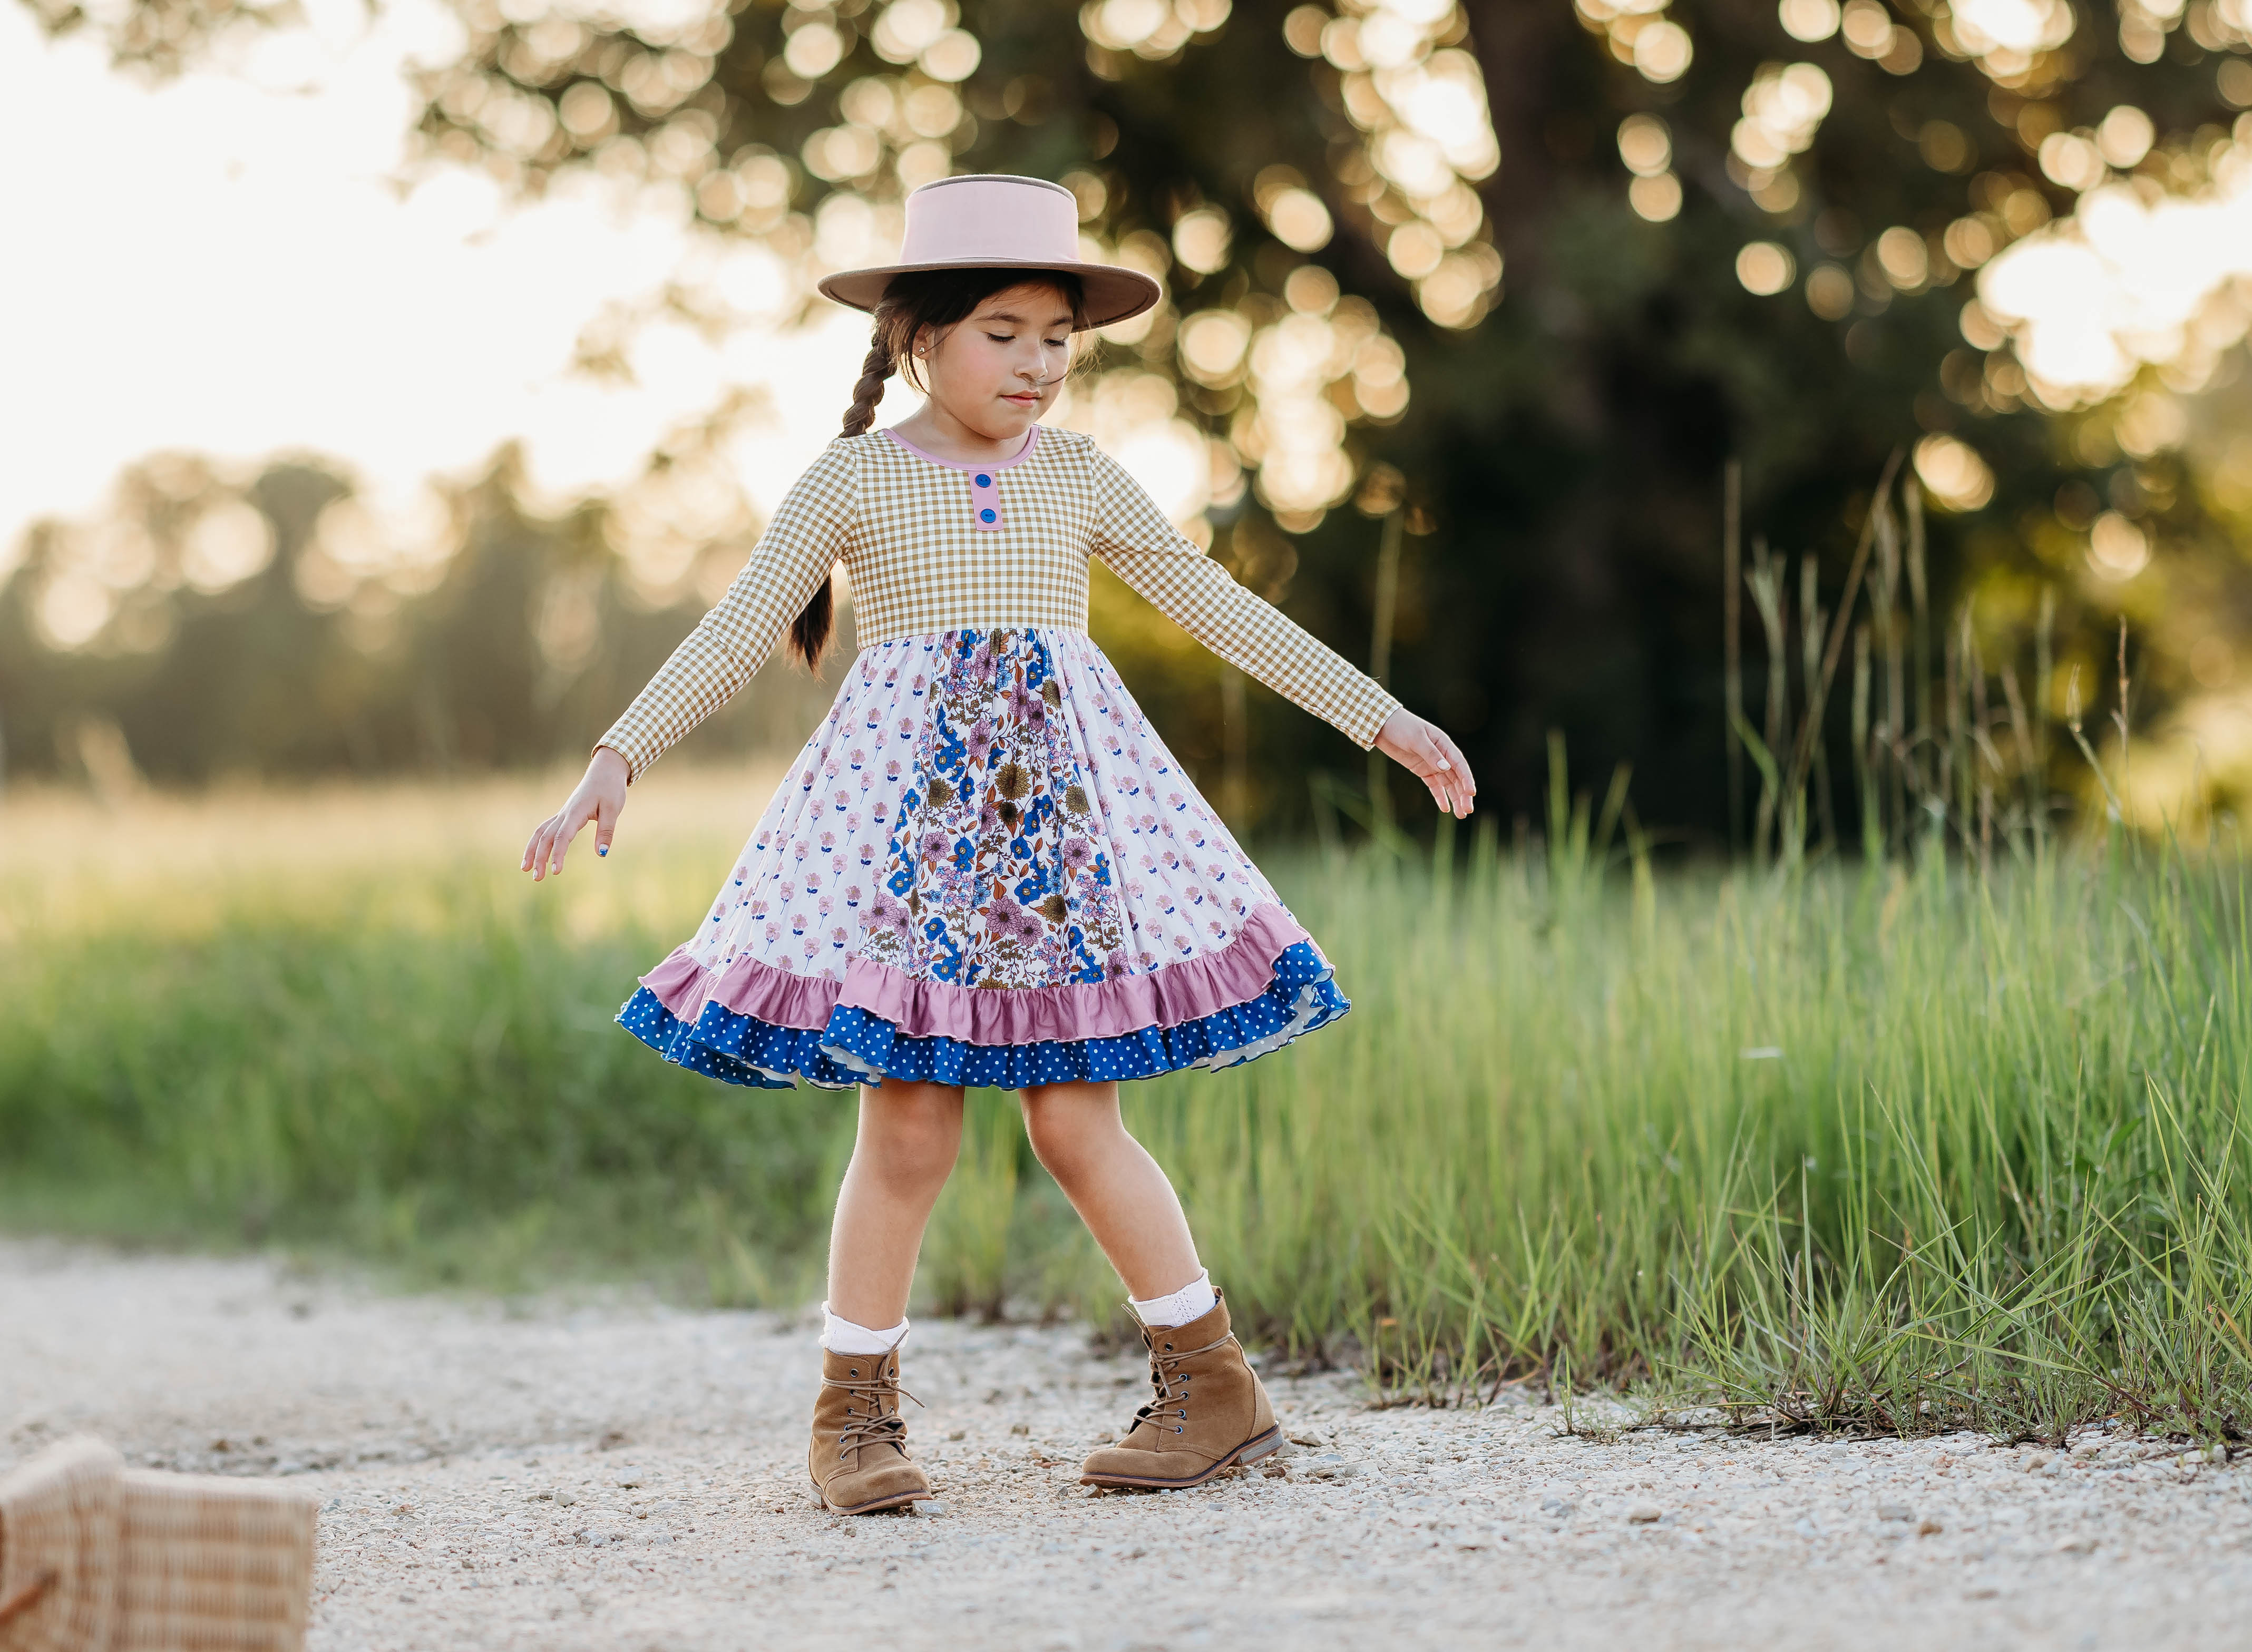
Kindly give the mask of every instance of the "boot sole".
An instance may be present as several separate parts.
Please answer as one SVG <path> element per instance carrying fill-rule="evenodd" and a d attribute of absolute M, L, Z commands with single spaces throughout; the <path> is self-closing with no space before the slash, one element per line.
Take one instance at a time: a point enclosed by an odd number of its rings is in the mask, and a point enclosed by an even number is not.
<path fill-rule="evenodd" d="M 1215 1461 L 1207 1469 L 1187 1478 L 1172 1479 L 1115 1475 L 1081 1475 L 1078 1483 L 1084 1485 L 1133 1489 L 1190 1489 L 1206 1483 L 1233 1466 L 1255 1464 L 1278 1449 L 1283 1439 L 1280 1425 L 1248 1440 Z"/>
<path fill-rule="evenodd" d="M 928 1490 L 908 1492 L 872 1500 L 865 1503 L 847 1506 L 836 1503 L 817 1485 L 814 1489 L 816 1497 L 830 1513 L 845 1516 L 865 1515 L 896 1509 L 918 1501 L 931 1500 L 935 1494 Z"/>

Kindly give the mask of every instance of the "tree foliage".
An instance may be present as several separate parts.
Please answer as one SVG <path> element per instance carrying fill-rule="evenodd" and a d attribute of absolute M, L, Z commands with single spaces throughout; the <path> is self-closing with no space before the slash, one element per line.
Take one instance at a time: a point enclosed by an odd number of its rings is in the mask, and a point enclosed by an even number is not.
<path fill-rule="evenodd" d="M 522 506 L 513 455 L 504 451 L 479 480 L 450 491 L 443 561 L 397 563 L 364 580 L 338 568 L 323 519 L 329 507 L 352 500 L 347 478 L 304 461 L 274 463 L 240 486 L 187 455 L 156 455 L 122 476 L 94 552 L 96 580 L 86 586 L 84 547 L 66 547 L 61 529 L 35 531 L 17 577 L 0 587 L 0 693 L 10 768 L 87 778 L 105 790 L 143 778 L 176 785 L 259 775 L 365 774 L 535 765 L 584 752 L 700 612 L 694 588 L 648 592 L 609 544 L 599 508 L 546 520 Z M 705 749 L 758 750 L 781 744 L 818 712 L 820 688 L 775 667 L 702 737 Z M 62 597 L 115 605 L 96 631 L 72 649 L 53 645 L 53 615 L 35 611 Z M 240 536 L 240 547 L 212 553 L 214 524 Z"/>
<path fill-rule="evenodd" d="M 1366 657 L 1380 515 L 1401 508 L 1408 531 L 1397 607 L 1399 689 L 1460 735 L 1504 810 L 1533 808 L 1552 727 L 1598 770 L 1630 760 L 1644 814 L 1715 832 L 1729 815 L 1722 776 L 1722 469 L 1741 460 L 1747 529 L 1817 556 L 1831 602 L 1887 455 L 1950 434 L 1917 455 L 1940 485 L 1929 547 L 1930 602 L 1943 615 L 1976 589 L 1991 659 L 2023 647 L 2041 584 L 2063 595 L 2063 657 L 2092 659 L 2117 609 L 2172 587 L 2092 584 L 2079 559 L 2095 510 L 2109 504 L 2242 600 L 2235 559 L 2178 454 L 2121 452 L 2108 412 L 2044 406 L 1998 319 L 1974 305 L 1975 270 L 2108 178 L 2178 194 L 2207 185 L 2252 81 L 2228 0 L 2164 14 L 2130 0 L 2115 16 L 2060 0 L 1873 1 L 1661 0 L 1345 0 L 1341 10 L 1284 0 L 838 0 L 834 3 L 458 0 L 464 49 L 426 78 L 420 134 L 428 163 L 482 165 L 530 193 L 583 170 L 664 196 L 719 235 L 760 238 L 810 274 L 882 243 L 911 184 L 952 170 L 1018 171 L 1067 182 L 1098 246 L 1165 279 L 1167 305 L 1106 343 L 1104 372 L 1157 378 L 1214 449 L 1214 549 L 1352 656 Z M 222 11 L 147 0 L 112 26 L 126 55 L 176 54 Z M 1256 746 L 1270 777 L 1340 760 L 1341 748 L 1254 698 Z M 1328 328 L 1328 365 L 1260 372 L 1260 344 L 1310 317 Z M 2187 680 L 2162 649 L 2140 677 L 2160 698 Z M 1188 745 L 1220 743 L 1209 716 Z"/>

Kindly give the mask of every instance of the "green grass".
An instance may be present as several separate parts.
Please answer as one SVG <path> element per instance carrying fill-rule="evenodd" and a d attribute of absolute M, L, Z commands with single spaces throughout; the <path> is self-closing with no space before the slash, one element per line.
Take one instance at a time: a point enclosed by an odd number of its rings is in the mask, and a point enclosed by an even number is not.
<path fill-rule="evenodd" d="M 1616 1385 L 1798 1426 L 2044 1433 L 2097 1415 L 2210 1437 L 2252 1426 L 2252 1156 L 2243 1112 L 2252 1066 L 2246 888 L 2238 862 L 2128 844 L 1968 876 L 1959 866 L 1600 875 L 1569 840 L 1550 857 L 1279 857 L 1269 869 L 1333 959 L 1356 1009 L 1338 1026 L 1241 1071 L 1129 1086 L 1129 1120 L 1178 1181 L 1212 1271 L 1262 1336 L 1304 1356 L 1365 1357 L 1394 1392 L 1447 1400 L 1524 1372 Z M 537 891 L 504 867 L 497 831 L 375 833 L 340 866 L 278 854 L 256 800 L 233 804 L 242 850 L 122 876 L 114 843 L 0 885 L 0 1198 L 10 1225 L 198 1244 L 288 1244 L 506 1289 L 565 1277 L 643 1275 L 700 1301 L 797 1303 L 816 1292 L 828 1202 L 850 1140 L 849 1098 L 728 1089 L 669 1070 L 608 1022 L 617 1002 L 695 917 L 749 814 L 693 804 L 629 817 L 617 857 Z M 934 1223 L 921 1281 L 927 1306 L 989 1312 L 1007 1301 L 1109 1321 L 1120 1291 L 1023 1145 L 1007 1097 L 973 1096 L 969 1145 Z"/>

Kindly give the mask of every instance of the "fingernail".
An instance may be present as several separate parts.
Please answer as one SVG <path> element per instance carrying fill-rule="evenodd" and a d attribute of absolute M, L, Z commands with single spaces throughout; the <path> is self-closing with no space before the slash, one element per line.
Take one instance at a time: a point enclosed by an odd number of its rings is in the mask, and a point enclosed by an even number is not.
<path fill-rule="evenodd" d="M 1449 770 L 1451 765 L 1442 758 L 1437 760 L 1437 767 L 1442 771 Z"/>
<path fill-rule="evenodd" d="M 607 846 L 598 846 L 597 852 L 598 857 L 606 857 L 608 850 Z"/>

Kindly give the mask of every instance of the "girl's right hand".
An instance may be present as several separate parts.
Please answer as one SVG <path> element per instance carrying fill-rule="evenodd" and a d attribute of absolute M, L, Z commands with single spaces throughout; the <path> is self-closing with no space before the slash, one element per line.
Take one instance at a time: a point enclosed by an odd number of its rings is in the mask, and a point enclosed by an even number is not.
<path fill-rule="evenodd" d="M 526 845 L 520 868 L 540 880 L 551 871 L 560 875 L 568 846 L 590 820 L 596 824 L 596 854 L 606 856 L 628 793 L 628 767 L 622 755 L 608 746 L 597 747 L 584 775 L 561 809 L 538 826 Z"/>

